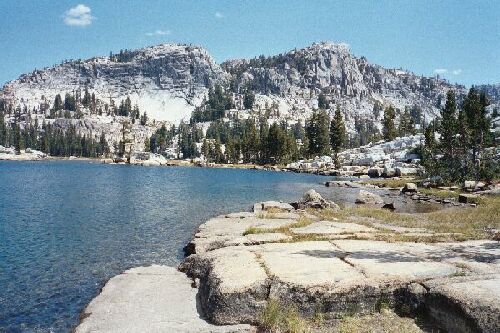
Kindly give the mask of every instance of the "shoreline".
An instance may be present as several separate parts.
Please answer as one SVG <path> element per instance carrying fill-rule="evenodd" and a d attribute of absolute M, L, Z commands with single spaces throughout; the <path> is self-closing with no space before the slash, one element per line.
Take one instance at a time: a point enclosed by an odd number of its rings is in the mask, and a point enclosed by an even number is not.
<path fill-rule="evenodd" d="M 412 315 L 423 310 L 439 327 L 458 332 L 465 332 L 469 329 L 490 332 L 500 329 L 500 247 L 497 242 L 485 239 L 459 242 L 447 240 L 448 236 L 424 228 L 402 227 L 344 215 L 339 207 L 316 194 L 308 192 L 304 199 L 291 205 L 273 201 L 256 203 L 252 212 L 231 213 L 213 218 L 200 225 L 192 240 L 186 247 L 186 256 L 173 274 L 184 280 L 179 286 L 163 280 L 167 289 L 185 288 L 188 283 L 198 296 L 183 302 L 195 308 L 197 312 L 183 318 L 185 322 L 175 330 L 181 332 L 196 332 L 189 328 L 195 323 L 203 327 L 200 332 L 252 332 L 266 324 L 261 318 L 273 301 L 286 307 L 291 305 L 306 324 L 320 306 L 324 325 L 341 325 L 345 315 L 351 316 L 355 305 L 355 315 L 364 318 L 377 312 L 382 301 L 387 311 L 397 312 L 403 308 L 408 312 L 391 318 L 416 327 Z M 99 294 L 82 312 L 81 320 L 75 331 L 80 333 L 99 330 L 116 331 L 129 325 L 139 325 L 113 310 L 105 313 L 94 304 L 112 305 L 116 297 L 134 304 L 135 299 L 127 299 L 128 288 L 143 288 L 140 277 L 133 286 L 127 285 L 110 292 L 116 279 L 133 279 L 127 271 L 110 279 Z M 152 319 L 149 312 L 160 313 L 178 307 L 179 303 L 165 301 L 160 305 L 153 303 L 150 310 L 143 309 L 142 325 Z M 478 252 L 496 259 L 490 262 L 474 259 Z M 167 315 L 170 326 L 177 319 Z M 142 268 L 146 271 L 159 269 L 157 266 Z M 384 240 L 381 236 L 394 238 L 396 242 Z M 444 237 L 441 242 L 435 242 L 435 237 Z M 415 234 L 422 239 L 415 242 Z"/>

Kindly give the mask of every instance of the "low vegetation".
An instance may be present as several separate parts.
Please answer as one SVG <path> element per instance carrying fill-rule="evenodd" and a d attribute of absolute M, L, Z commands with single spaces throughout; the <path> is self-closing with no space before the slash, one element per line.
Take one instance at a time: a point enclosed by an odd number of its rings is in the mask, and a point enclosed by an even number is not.
<path fill-rule="evenodd" d="M 360 183 L 375 185 L 375 186 L 393 188 L 399 188 L 404 187 L 405 184 L 409 182 L 416 182 L 420 181 L 413 178 L 397 178 L 399 179 L 389 178 L 391 179 L 387 179 L 365 180 Z"/>
<path fill-rule="evenodd" d="M 369 333 L 373 332 L 396 333 L 402 332 L 413 333 L 419 333 L 423 332 L 416 324 L 414 319 L 410 318 L 399 317 L 394 312 L 383 307 L 373 314 L 361 316 L 355 315 L 342 317 L 342 319 L 326 322 L 322 313 L 317 313 L 311 318 L 303 318 L 295 307 L 291 306 L 287 306 L 274 299 L 270 299 L 266 307 L 259 318 L 259 327 L 262 332 L 271 333 L 305 333 L 309 332 L 352 333 Z"/>
<path fill-rule="evenodd" d="M 244 231 L 243 235 L 255 234 L 268 233 L 282 233 L 293 236 L 292 232 L 289 230 L 292 228 L 299 228 L 304 227 L 312 223 L 313 221 L 312 219 L 307 217 L 308 216 L 301 215 L 297 221 L 288 225 L 280 227 L 274 228 L 266 228 L 250 227 Z M 265 218 L 275 218 L 274 212 L 270 209 L 264 214 Z"/>
<path fill-rule="evenodd" d="M 408 333 L 419 333 L 423 332 L 415 323 L 414 319 L 408 318 L 398 317 L 394 312 L 385 310 L 375 314 L 367 316 L 351 316 L 343 318 L 338 325 L 338 333 L 370 333 L 374 332 L 395 333 L 403 332 Z"/>
<path fill-rule="evenodd" d="M 327 210 L 310 210 L 309 213 L 313 214 L 324 220 L 340 219 L 343 222 L 352 222 L 372 226 L 372 223 L 377 221 L 391 225 L 412 228 L 424 228 L 432 232 L 442 234 L 435 237 L 422 237 L 417 235 L 407 236 L 403 234 L 377 234 L 376 239 L 391 241 L 423 241 L 428 242 L 439 241 L 477 239 L 488 239 L 492 237 L 490 229 L 500 229 L 500 197 L 481 197 L 481 204 L 476 207 L 453 207 L 422 214 L 410 214 L 393 212 L 385 209 L 362 206 L 347 207 L 339 211 Z"/>
<path fill-rule="evenodd" d="M 311 323 L 301 317 L 298 311 L 295 307 L 285 306 L 278 301 L 271 298 L 267 303 L 267 304 L 259 319 L 259 326 L 264 332 L 275 333 L 283 332 L 292 333 L 303 333 L 311 331 Z"/>
<path fill-rule="evenodd" d="M 431 196 L 443 199 L 447 199 L 452 198 L 458 199 L 460 192 L 458 191 L 442 189 L 432 188 L 420 188 L 419 191 L 420 193 Z"/>

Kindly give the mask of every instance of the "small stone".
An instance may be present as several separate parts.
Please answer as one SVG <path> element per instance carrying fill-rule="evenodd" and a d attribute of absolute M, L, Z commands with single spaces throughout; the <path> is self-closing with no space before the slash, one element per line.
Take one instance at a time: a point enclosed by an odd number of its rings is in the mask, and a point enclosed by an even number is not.
<path fill-rule="evenodd" d="M 382 208 L 392 210 L 392 211 L 396 209 L 395 204 L 394 206 L 394 202 L 389 202 L 391 203 L 385 203 L 382 207 Z"/>
<path fill-rule="evenodd" d="M 474 194 L 460 194 L 458 199 L 459 203 L 477 203 L 479 196 Z"/>

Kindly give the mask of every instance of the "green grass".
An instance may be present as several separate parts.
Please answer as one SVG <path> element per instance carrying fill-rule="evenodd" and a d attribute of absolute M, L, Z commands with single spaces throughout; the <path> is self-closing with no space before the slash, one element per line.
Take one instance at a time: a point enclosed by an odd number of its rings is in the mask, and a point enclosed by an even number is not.
<path fill-rule="evenodd" d="M 445 190 L 434 188 L 420 188 L 417 190 L 421 193 L 443 199 L 453 198 L 458 199 L 460 193 L 456 191 L 449 190 Z"/>

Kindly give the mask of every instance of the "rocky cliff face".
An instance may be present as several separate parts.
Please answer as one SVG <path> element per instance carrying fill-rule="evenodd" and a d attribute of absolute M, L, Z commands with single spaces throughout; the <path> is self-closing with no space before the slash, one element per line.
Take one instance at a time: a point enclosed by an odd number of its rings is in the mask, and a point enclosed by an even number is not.
<path fill-rule="evenodd" d="M 6 84 L 0 92 L 0 97 L 15 108 L 20 106 L 21 112 L 34 111 L 43 117 L 53 104 L 56 94 L 74 93 L 81 94 L 85 88 L 96 96 L 99 108 L 107 108 L 112 102 L 117 105 L 127 97 L 152 119 L 159 121 L 178 122 L 183 119 L 188 119 L 195 106 L 201 103 L 209 87 L 219 83 L 234 92 L 236 108 L 228 113 L 243 118 L 261 113 L 266 109 L 272 110 L 266 114 L 270 121 L 286 120 L 290 123 L 306 119 L 318 105 L 318 96 L 323 93 L 330 105 L 330 113 L 339 105 L 343 111 L 348 130 L 354 131 L 355 120 L 363 119 L 380 128 L 384 107 L 391 105 L 397 109 L 397 114 L 406 108 L 428 121 L 436 116 L 445 101 L 446 92 L 450 89 L 456 90 L 459 97 L 466 93 L 465 87 L 451 84 L 443 80 L 418 76 L 407 71 L 396 69 L 387 69 L 371 63 L 364 57 L 355 57 L 344 44 L 322 43 L 270 57 L 261 57 L 249 60 L 230 60 L 218 65 L 203 47 L 165 44 L 127 52 L 123 54 L 68 62 L 49 68 L 34 71 Z M 112 132 L 120 125 L 112 126 L 109 119 L 90 114 L 90 110 L 83 109 L 84 117 L 95 131 L 105 131 L 111 137 L 118 137 L 119 133 Z M 244 108 L 243 93 L 247 88 L 257 93 L 254 108 L 250 110 Z M 480 87 L 493 97 L 493 105 L 500 105 L 500 87 L 492 85 Z M 143 127 L 139 140 L 151 132 Z M 82 130 L 87 130 L 89 126 L 81 126 Z M 118 124 L 119 118 L 110 121 Z"/>
<path fill-rule="evenodd" d="M 354 117 L 364 117 L 378 124 L 382 117 L 381 108 L 391 105 L 400 110 L 407 108 L 417 110 L 428 119 L 432 119 L 444 104 L 446 93 L 449 89 L 456 89 L 459 95 L 465 93 L 465 87 L 450 84 L 443 80 L 418 76 L 407 71 L 395 69 L 388 69 L 369 63 L 365 57 L 358 58 L 352 55 L 346 46 L 342 44 L 320 43 L 306 48 L 267 58 L 262 57 L 257 59 L 228 61 L 222 65 L 228 71 L 239 88 L 250 87 L 262 94 L 274 96 L 279 103 L 286 105 L 285 109 L 297 111 L 291 117 L 296 117 L 301 114 L 307 114 L 309 110 L 317 107 L 317 97 L 321 92 L 325 95 L 333 110 L 339 104 L 348 123 L 352 125 Z"/>
<path fill-rule="evenodd" d="M 73 93 L 86 87 L 102 101 L 109 103 L 112 98 L 116 103 L 129 96 L 134 104 L 137 103 L 140 109 L 147 111 L 150 116 L 158 120 L 178 121 L 183 118 L 189 118 L 190 112 L 205 94 L 207 87 L 225 79 L 226 75 L 213 60 L 206 50 L 195 46 L 165 44 L 128 52 L 122 56 L 93 58 L 88 60 L 67 62 L 47 69 L 34 71 L 6 84 L 1 92 L 0 97 L 15 105 L 27 106 L 29 110 L 45 102 L 52 104 L 57 94 Z"/>

